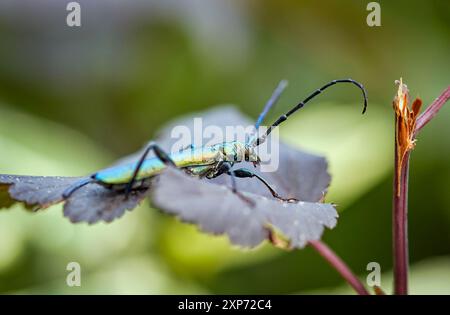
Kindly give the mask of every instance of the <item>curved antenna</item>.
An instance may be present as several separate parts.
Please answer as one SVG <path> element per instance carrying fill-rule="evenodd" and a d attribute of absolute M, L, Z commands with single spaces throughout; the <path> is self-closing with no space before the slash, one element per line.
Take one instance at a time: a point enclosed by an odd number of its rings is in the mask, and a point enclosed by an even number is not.
<path fill-rule="evenodd" d="M 361 90 L 363 94 L 364 102 L 362 114 L 364 114 L 366 110 L 367 106 L 367 93 L 365 89 L 362 84 L 352 79 L 338 79 L 330 82 L 326 84 L 320 88 L 316 90 L 290 110 L 285 114 L 281 116 L 269 127 L 264 135 L 260 137 L 256 140 L 254 145 L 257 146 L 265 142 L 266 138 L 272 131 L 275 128 L 286 120 L 291 115 L 306 105 L 308 102 L 328 88 L 338 83 L 350 83 L 356 86 Z"/>

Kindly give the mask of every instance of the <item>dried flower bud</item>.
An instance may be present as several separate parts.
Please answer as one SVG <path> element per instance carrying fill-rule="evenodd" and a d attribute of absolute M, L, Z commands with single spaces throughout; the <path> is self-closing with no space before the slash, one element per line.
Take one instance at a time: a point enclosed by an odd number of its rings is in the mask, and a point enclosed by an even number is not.
<path fill-rule="evenodd" d="M 416 140 L 414 136 L 417 118 L 419 114 L 422 103 L 421 99 L 417 98 L 414 101 L 411 107 L 408 107 L 409 97 L 409 92 L 407 86 L 403 83 L 401 79 L 394 82 L 399 85 L 397 93 L 393 101 L 393 106 L 396 117 L 396 143 L 398 171 L 396 175 L 399 183 L 400 173 L 401 168 L 405 155 L 414 148 Z"/>

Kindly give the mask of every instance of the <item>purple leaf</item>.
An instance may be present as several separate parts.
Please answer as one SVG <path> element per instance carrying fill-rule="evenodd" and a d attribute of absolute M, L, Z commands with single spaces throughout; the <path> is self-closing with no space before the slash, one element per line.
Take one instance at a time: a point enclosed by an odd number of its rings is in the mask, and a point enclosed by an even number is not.
<path fill-rule="evenodd" d="M 91 184 L 81 188 L 72 195 L 64 204 L 64 215 L 69 218 L 72 222 L 83 222 L 94 223 L 101 220 L 108 222 L 123 215 L 126 209 L 132 209 L 136 207 L 140 201 L 144 199 L 149 193 L 148 188 L 142 188 L 134 192 L 127 199 L 123 193 L 108 189 L 96 184 Z M 27 208 L 35 210 L 46 208 L 50 206 L 64 201 L 62 197 L 64 190 L 83 178 L 79 177 L 58 177 L 26 176 L 0 175 L 0 207 L 10 207 L 16 202 L 22 202 Z"/>
<path fill-rule="evenodd" d="M 1 202 L 0 207 L 11 206 L 16 201 L 24 203 L 28 208 L 36 209 L 37 208 L 46 208 L 62 201 L 62 194 L 64 190 L 82 178 L 76 177 L 60 177 L 28 176 L 0 175 L 0 190 L 8 193 L 3 200 L 0 198 Z"/>
<path fill-rule="evenodd" d="M 158 178 L 157 182 L 153 187 L 151 196 L 153 205 L 167 213 L 175 215 L 185 222 L 197 224 L 202 231 L 214 234 L 226 234 L 233 244 L 245 247 L 255 247 L 269 237 L 270 230 L 280 231 L 290 242 L 290 246 L 296 248 L 303 248 L 309 241 L 320 239 L 325 227 L 332 228 L 336 225 L 337 212 L 331 204 L 308 202 L 289 203 L 251 193 L 244 193 L 245 197 L 250 199 L 253 203 L 250 203 L 233 192 L 225 186 L 215 185 L 195 178 L 175 169 L 168 169 Z"/>
<path fill-rule="evenodd" d="M 102 221 L 110 222 L 117 218 L 119 218 L 124 214 L 126 210 L 133 210 L 149 193 L 148 187 L 133 191 L 127 198 L 123 192 L 115 191 L 96 184 L 92 184 L 82 188 L 77 191 L 65 202 L 64 209 L 64 216 L 69 218 L 71 222 L 87 222 L 90 224 L 103 220 Z"/>

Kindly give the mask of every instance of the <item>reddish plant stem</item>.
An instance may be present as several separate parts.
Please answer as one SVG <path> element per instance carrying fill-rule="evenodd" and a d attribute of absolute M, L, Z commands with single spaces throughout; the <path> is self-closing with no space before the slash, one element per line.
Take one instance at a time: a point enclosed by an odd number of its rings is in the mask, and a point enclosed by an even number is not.
<path fill-rule="evenodd" d="M 450 98 L 450 87 L 449 85 L 442 93 L 439 97 L 435 99 L 431 105 L 427 107 L 427 108 L 418 118 L 416 123 L 415 134 L 415 135 L 435 116 L 442 107 Z"/>
<path fill-rule="evenodd" d="M 400 179 L 395 175 L 394 179 L 393 188 L 394 192 L 393 197 L 393 248 L 394 270 L 394 293 L 398 295 L 404 295 L 408 294 L 408 267 L 409 263 L 408 244 L 408 222 L 407 218 L 408 202 L 408 187 L 409 159 L 410 153 L 407 152 L 400 166 L 396 155 L 395 169 L 395 173 L 396 174 L 400 174 Z M 396 172 L 401 166 L 400 173 Z M 395 153 L 397 156 L 397 149 Z"/>
<path fill-rule="evenodd" d="M 401 163 L 398 157 L 397 147 L 397 141 L 395 144 L 395 168 L 393 190 L 393 245 L 394 267 L 394 293 L 401 295 L 408 294 L 408 268 L 409 264 L 408 243 L 408 232 L 407 228 L 408 218 L 408 185 L 410 152 L 408 151 L 405 155 Z M 430 122 L 442 107 L 450 98 L 450 85 L 442 93 L 439 97 L 435 99 L 431 105 L 417 118 L 416 125 L 414 132 L 414 138 L 427 123 Z"/>
<path fill-rule="evenodd" d="M 340 274 L 353 288 L 359 295 L 369 295 L 369 293 L 357 277 L 350 269 L 340 257 L 336 255 L 336 253 L 330 249 L 327 245 L 320 241 L 310 241 L 309 244 Z"/>

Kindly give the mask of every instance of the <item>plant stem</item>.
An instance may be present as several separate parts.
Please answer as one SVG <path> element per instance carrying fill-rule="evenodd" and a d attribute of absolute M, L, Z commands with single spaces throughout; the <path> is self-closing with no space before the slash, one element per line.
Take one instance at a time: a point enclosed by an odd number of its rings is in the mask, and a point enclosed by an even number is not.
<path fill-rule="evenodd" d="M 409 264 L 408 243 L 408 188 L 409 166 L 410 151 L 407 151 L 402 160 L 398 157 L 398 149 L 397 136 L 396 134 L 395 149 L 395 166 L 393 190 L 393 245 L 394 267 L 394 293 L 400 295 L 404 295 L 408 294 L 408 268 Z M 450 85 L 442 93 L 439 97 L 435 99 L 431 105 L 417 118 L 413 138 L 417 135 L 422 128 L 435 116 L 442 107 L 450 98 Z M 396 126 L 396 133 L 398 130 L 399 116 L 397 117 Z"/>
<path fill-rule="evenodd" d="M 439 97 L 435 99 L 431 105 L 427 107 L 427 108 L 418 118 L 416 123 L 415 134 L 417 134 L 437 113 L 442 107 L 450 98 L 450 87 L 449 85 L 442 93 Z"/>
<path fill-rule="evenodd" d="M 353 288 L 359 295 L 369 295 L 369 293 L 357 277 L 336 253 L 330 249 L 327 245 L 320 241 L 310 241 L 309 244 L 344 278 Z"/>
<path fill-rule="evenodd" d="M 393 188 L 394 192 L 393 197 L 393 245 L 394 267 L 394 293 L 400 295 L 406 295 L 408 292 L 408 267 L 409 263 L 408 246 L 408 225 L 407 227 L 408 192 L 409 157 L 411 153 L 407 152 L 400 166 L 396 155 L 395 170 L 395 174 L 400 174 L 400 177 L 394 176 L 394 181 Z M 399 167 L 401 166 L 400 173 L 396 173 Z M 395 153 L 397 156 L 397 149 Z"/>

